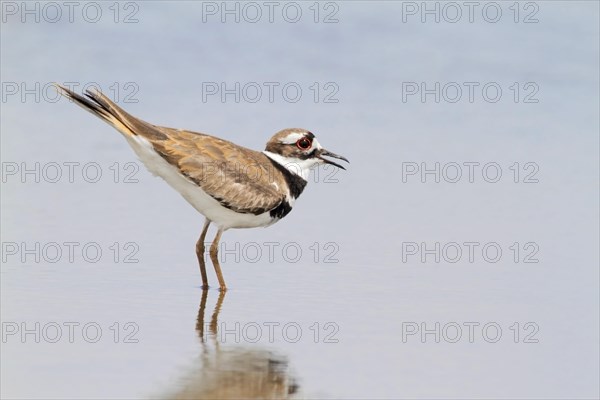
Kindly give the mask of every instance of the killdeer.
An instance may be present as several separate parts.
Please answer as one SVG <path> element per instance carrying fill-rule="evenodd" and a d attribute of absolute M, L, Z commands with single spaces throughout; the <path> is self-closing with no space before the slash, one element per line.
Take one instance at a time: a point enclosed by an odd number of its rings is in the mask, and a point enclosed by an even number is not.
<path fill-rule="evenodd" d="M 219 228 L 209 250 L 221 290 L 227 290 L 218 259 L 218 245 L 223 232 L 232 228 L 248 228 L 269 226 L 283 218 L 289 213 L 306 185 L 310 170 L 320 164 L 330 164 L 343 169 L 344 167 L 324 157 L 336 158 L 349 162 L 346 158 L 326 150 L 318 142 L 314 134 L 304 129 L 285 129 L 277 133 L 267 142 L 265 150 L 261 152 L 252 150 L 213 136 L 185 130 L 156 126 L 130 115 L 100 92 L 88 90 L 83 96 L 57 84 L 58 91 L 80 106 L 114 127 L 124 136 L 139 158 L 151 173 L 162 178 L 177 191 L 199 212 L 206 217 L 196 248 L 204 288 L 208 288 L 208 281 L 204 259 L 205 239 L 210 224 L 214 223 Z"/>

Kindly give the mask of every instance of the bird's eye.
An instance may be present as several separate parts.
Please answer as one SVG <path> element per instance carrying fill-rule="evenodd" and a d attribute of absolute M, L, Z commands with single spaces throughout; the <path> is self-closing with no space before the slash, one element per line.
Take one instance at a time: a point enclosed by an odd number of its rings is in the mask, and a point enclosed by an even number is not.
<path fill-rule="evenodd" d="M 311 147 L 311 142 L 309 139 L 305 138 L 300 138 L 296 143 L 297 147 L 302 150 L 306 150 Z"/>

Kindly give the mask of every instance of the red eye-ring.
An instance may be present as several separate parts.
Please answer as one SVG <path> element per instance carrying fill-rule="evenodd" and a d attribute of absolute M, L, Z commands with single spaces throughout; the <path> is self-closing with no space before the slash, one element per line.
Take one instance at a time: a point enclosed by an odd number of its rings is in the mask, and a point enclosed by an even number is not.
<path fill-rule="evenodd" d="M 309 139 L 305 138 L 300 138 L 296 143 L 297 147 L 302 150 L 306 150 L 310 148 L 311 146 L 311 142 Z"/>

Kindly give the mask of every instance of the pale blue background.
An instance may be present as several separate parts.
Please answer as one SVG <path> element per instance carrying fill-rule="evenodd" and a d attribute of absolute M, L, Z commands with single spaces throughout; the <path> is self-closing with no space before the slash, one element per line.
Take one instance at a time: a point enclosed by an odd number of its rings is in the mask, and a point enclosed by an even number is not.
<path fill-rule="evenodd" d="M 513 23 L 508 1 L 500 3 L 505 13 L 499 24 L 486 23 L 478 13 L 473 23 L 421 22 L 415 16 L 402 23 L 401 2 L 339 2 L 338 24 L 313 23 L 309 3 L 301 3 L 306 16 L 299 22 L 222 23 L 214 16 L 204 23 L 199 2 L 139 2 L 138 24 L 112 23 L 109 3 L 101 3 L 106 16 L 93 25 L 76 14 L 74 23 L 21 22 L 11 15 L 1 26 L 1 78 L 3 82 L 97 82 L 103 87 L 135 81 L 139 103 L 121 103 L 129 112 L 153 123 L 208 132 L 258 150 L 279 129 L 297 126 L 313 130 L 323 145 L 351 159 L 350 168 L 336 175 L 340 182 L 310 184 L 287 219 L 268 229 L 226 232 L 224 242 L 297 242 L 306 250 L 313 243 L 337 242 L 339 264 L 314 263 L 309 255 L 298 262 L 224 262 L 223 269 L 230 288 L 222 309 L 221 322 L 298 322 L 306 331 L 313 322 L 335 321 L 340 327 L 338 344 L 299 342 L 222 344 L 270 350 L 287 358 L 303 397 L 347 398 L 599 398 L 598 259 L 599 10 L 597 1 L 539 1 L 538 24 Z M 201 291 L 194 247 L 203 219 L 162 181 L 141 170 L 138 184 L 89 183 L 21 183 L 15 178 L 2 183 L 2 242 L 59 242 L 138 243 L 140 264 L 115 264 L 107 257 L 99 263 L 22 263 L 13 257 L 2 266 L 2 322 L 95 321 L 106 327 L 115 321 L 134 321 L 140 326 L 139 343 L 25 343 L 13 339 L 2 345 L 2 398 L 148 398 L 173 390 L 200 353 L 194 326 Z M 136 159 L 117 132 L 71 104 L 11 96 L 1 102 L 2 162 L 99 162 L 103 167 Z M 401 163 L 406 162 L 498 162 L 507 174 L 512 163 L 536 162 L 540 167 L 538 184 L 514 184 L 508 175 L 498 183 L 422 183 L 417 179 L 401 181 Z M 499 242 L 507 252 L 498 264 L 401 262 L 401 242 Z M 402 102 L 402 82 L 498 82 L 506 92 L 499 103 Z M 505 335 L 498 344 L 462 341 L 456 344 L 400 340 L 404 321 L 500 323 Z M 306 91 L 300 102 L 202 102 L 202 82 L 298 82 Z M 514 82 L 537 82 L 538 104 L 514 103 L 506 89 Z M 313 82 L 335 82 L 339 87 L 337 104 L 314 103 L 307 89 Z M 516 321 L 538 323 L 538 344 L 513 343 L 508 327 Z M 513 263 L 507 246 L 533 241 L 539 245 L 538 264 Z M 212 310 L 217 293 L 211 290 L 208 308 Z"/>

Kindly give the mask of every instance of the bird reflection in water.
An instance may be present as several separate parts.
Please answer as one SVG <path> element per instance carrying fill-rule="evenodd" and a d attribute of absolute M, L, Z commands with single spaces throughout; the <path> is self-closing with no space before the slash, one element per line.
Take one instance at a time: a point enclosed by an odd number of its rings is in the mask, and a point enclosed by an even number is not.
<path fill-rule="evenodd" d="M 166 396 L 173 399 L 290 399 L 297 392 L 298 386 L 288 370 L 288 360 L 265 349 L 239 346 L 240 345 L 229 346 L 224 343 L 219 343 L 218 330 L 218 317 L 222 307 L 226 292 L 221 290 L 209 323 L 205 324 L 205 313 L 208 294 L 208 290 L 203 290 L 196 323 L 196 330 L 201 342 L 202 351 L 198 360 L 188 373 L 180 380 L 178 389 Z M 208 328 L 209 332 L 204 332 Z"/>

